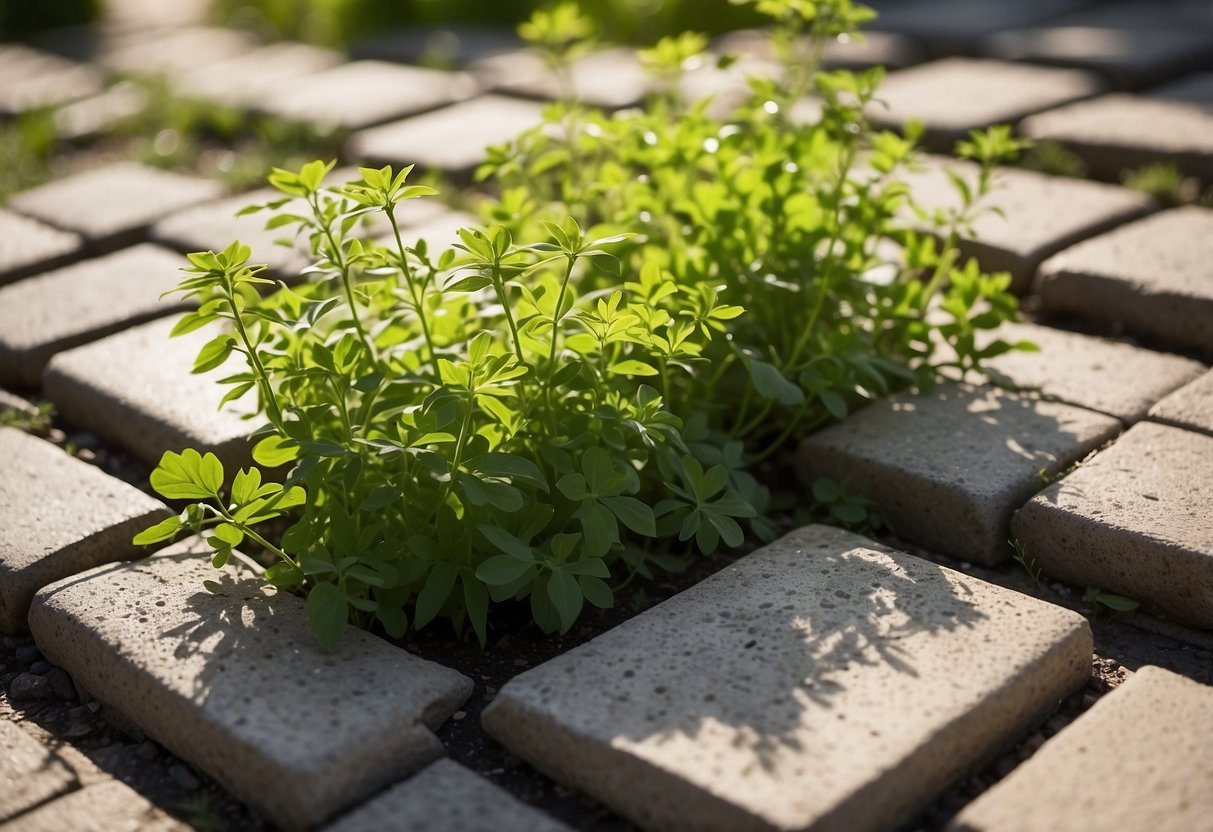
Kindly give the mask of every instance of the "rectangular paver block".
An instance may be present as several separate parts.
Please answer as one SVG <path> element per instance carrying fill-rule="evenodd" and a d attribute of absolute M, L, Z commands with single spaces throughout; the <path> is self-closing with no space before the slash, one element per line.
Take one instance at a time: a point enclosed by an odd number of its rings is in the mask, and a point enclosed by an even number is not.
<path fill-rule="evenodd" d="M 576 61 L 569 70 L 572 94 L 579 100 L 593 106 L 608 110 L 615 110 L 639 104 L 653 87 L 653 80 L 645 71 L 634 51 L 620 48 L 593 53 Z M 470 69 L 488 89 L 513 95 L 541 99 L 556 99 L 565 94 L 557 77 L 552 74 L 538 54 L 527 50 L 518 51 L 483 59 L 472 64 Z"/>
<path fill-rule="evenodd" d="M 1039 269 L 1036 287 L 1044 314 L 1076 316 L 1135 334 L 1158 344 L 1213 355 L 1213 210 L 1191 206 L 1161 212 L 1075 245 L 1046 260 Z"/>
<path fill-rule="evenodd" d="M 349 44 L 350 54 L 357 59 L 369 59 L 441 67 L 464 67 L 473 62 L 517 50 L 522 46 L 522 41 L 510 28 L 449 23 L 436 25 L 410 25 L 366 36 Z"/>
<path fill-rule="evenodd" d="M 15 43 L 0 44 L 0 77 L 5 80 L 0 86 L 0 114 L 16 115 L 40 108 L 53 107 L 100 92 L 103 86 L 101 75 L 94 67 L 70 61 L 55 55 Z"/>
<path fill-rule="evenodd" d="M 1088 0 L 1020 0 L 1010 3 L 999 0 L 899 0 L 895 2 L 876 0 L 869 4 L 878 11 L 878 18 L 869 25 L 874 29 L 904 33 L 921 42 L 932 56 L 976 53 L 984 37 L 1003 30 L 1037 23 L 1083 5 Z"/>
<path fill-rule="evenodd" d="M 948 828 L 952 832 L 1101 832 L 1110 829 L 1192 832 L 1210 827 L 1213 810 L 1213 689 L 1158 667 L 1145 666 L 1043 746 L 1032 758 L 964 809 Z"/>
<path fill-rule="evenodd" d="M 28 387 L 38 387 L 44 366 L 54 354 L 104 336 L 125 327 L 182 309 L 185 304 L 178 299 L 159 297 L 176 286 L 184 260 L 175 253 L 151 244 L 143 244 L 105 256 L 84 261 L 0 288 L 0 383 Z"/>
<path fill-rule="evenodd" d="M 37 589 L 100 564 L 143 555 L 130 541 L 135 533 L 170 514 L 164 505 L 135 488 L 69 455 L 48 442 L 15 429 L 0 426 L 0 459 L 5 467 L 0 482 L 0 630 L 10 633 L 25 632 L 27 609 Z"/>
<path fill-rule="evenodd" d="M 97 60 L 107 69 L 122 74 L 145 75 L 168 75 L 231 59 L 255 48 L 257 44 L 256 39 L 247 32 L 236 29 L 197 26 L 134 33 L 117 39 L 105 46 Z"/>
<path fill-rule="evenodd" d="M 1046 475 L 1058 473 L 1117 435 L 1121 426 L 1115 418 L 1069 405 L 1017 396 L 1002 390 L 945 382 L 929 393 L 901 394 L 875 403 L 805 440 L 799 448 L 798 471 L 805 484 L 827 477 L 874 499 L 895 533 L 938 552 L 963 560 L 992 564 L 1009 557 L 1009 523 L 1012 513 L 1046 485 Z"/>
<path fill-rule="evenodd" d="M 202 65 L 182 72 L 174 78 L 172 84 L 174 93 L 184 97 L 202 99 L 230 106 L 243 106 L 254 100 L 258 93 L 271 85 L 296 79 L 331 68 L 342 62 L 342 55 L 336 51 L 300 43 L 283 42 L 268 45 L 217 63 Z"/>
<path fill-rule="evenodd" d="M 1012 532 L 1047 575 L 1082 586 L 1093 586 L 1146 602 L 1175 617 L 1203 627 L 1213 628 L 1213 457 L 1213 437 L 1145 421 L 1131 428 L 1114 444 L 1035 497 L 1014 516 Z"/>
<path fill-rule="evenodd" d="M 1152 408 L 1149 415 L 1151 420 L 1190 430 L 1197 431 L 1213 436 L 1213 371 L 1209 371 L 1165 398 Z"/>
<path fill-rule="evenodd" d="M 739 560 L 708 579 L 595 639 L 508 682 L 483 714 L 484 727 L 506 747 L 555 778 L 583 791 L 646 828 L 678 830 L 892 830 L 975 763 L 992 755 L 1088 677 L 1092 645 L 1087 623 L 1077 614 L 965 576 L 838 529 L 810 525 Z"/>
<path fill-rule="evenodd" d="M 111 779 L 89 786 L 59 798 L 11 821 L 3 827 L 6 832 L 114 832 L 121 830 L 128 832 L 188 832 L 191 828 L 169 816 L 119 780 Z"/>
<path fill-rule="evenodd" d="M 472 681 L 454 671 L 418 658 L 366 632 L 349 627 L 332 653 L 321 650 L 310 630 L 304 599 L 275 590 L 233 566 L 221 573 L 209 565 L 206 545 L 195 537 L 149 559 L 123 567 L 102 568 L 43 589 L 31 612 L 31 627 L 40 650 L 95 697 L 138 726 L 168 750 L 215 778 L 225 788 L 285 829 L 307 829 L 443 755 L 443 748 L 433 733 L 471 693 Z M 201 585 L 209 578 L 220 585 L 212 592 Z"/>
<path fill-rule="evenodd" d="M 0 785 L 0 824 L 74 788 L 78 782 L 70 767 L 57 757 L 51 748 L 28 734 L 15 723 L 5 719 L 0 719 Z"/>
<path fill-rule="evenodd" d="M 0 285 L 70 262 L 80 256 L 81 242 L 79 235 L 52 227 L 33 219 L 0 208 Z"/>

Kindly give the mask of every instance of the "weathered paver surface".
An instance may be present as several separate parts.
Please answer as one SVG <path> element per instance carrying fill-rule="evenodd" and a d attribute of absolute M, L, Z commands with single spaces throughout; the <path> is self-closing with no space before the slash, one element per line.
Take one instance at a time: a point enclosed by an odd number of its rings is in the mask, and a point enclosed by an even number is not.
<path fill-rule="evenodd" d="M 165 450 L 179 451 L 188 447 L 216 453 L 229 467 L 247 464 L 250 447 L 247 438 L 259 424 L 242 417 L 252 409 L 243 399 L 219 409 L 219 403 L 227 389 L 216 381 L 241 370 L 245 366 L 234 358 L 212 372 L 197 375 L 190 373 L 199 349 L 218 332 L 208 327 L 176 338 L 168 338 L 176 318 L 166 318 L 147 323 L 87 345 L 58 354 L 49 363 L 43 377 L 43 394 L 67 421 L 120 445 L 148 464 L 156 464 Z"/>
<path fill-rule="evenodd" d="M 1012 532 L 1047 575 L 1081 586 L 1097 587 L 1147 603 L 1169 615 L 1200 627 L 1213 628 L 1213 497 L 1213 437 L 1145 421 L 1128 430 L 1117 442 L 1035 497 L 1014 516 Z"/>
<path fill-rule="evenodd" d="M 192 828 L 167 815 L 121 781 L 112 779 L 94 784 L 55 800 L 4 825 L 4 832 L 106 832 L 187 832 Z"/>
<path fill-rule="evenodd" d="M 1213 746 L 1213 689 L 1158 667 L 1146 666 L 1050 741 L 1028 761 L 962 811 L 949 828 L 950 832 L 1045 832 L 1051 830 L 1094 832 L 1115 828 L 1186 832 L 1207 828 L 1213 815 Z"/>
<path fill-rule="evenodd" d="M 53 115 L 57 135 L 63 139 L 71 141 L 94 137 L 118 123 L 138 116 L 148 104 L 149 96 L 145 88 L 132 81 L 123 81 L 115 84 L 100 94 L 74 102 L 56 110 Z"/>
<path fill-rule="evenodd" d="M 163 504 L 129 485 L 84 462 L 71 457 L 52 444 L 12 428 L 0 427 L 0 458 L 4 465 L 4 476 L 0 478 L 0 632 L 26 632 L 26 615 L 32 595 L 45 585 L 97 565 L 142 555 L 130 542 L 136 532 L 170 514 Z"/>
<path fill-rule="evenodd" d="M 648 829 L 890 829 L 902 822 L 971 765 L 1014 737 L 1086 679 L 1092 649 L 1090 632 L 1081 617 L 828 527 L 810 525 L 740 560 L 710 578 L 595 639 L 506 683 L 483 716 L 484 728 L 514 752 L 554 778 L 580 789 Z"/>
<path fill-rule="evenodd" d="M 1031 139 L 1058 142 L 1081 157 L 1093 176 L 1118 182 L 1123 171 L 1158 162 L 1172 163 L 1185 175 L 1213 181 L 1213 111 L 1186 103 L 1125 94 L 1112 94 L 1031 116 L 1021 123 L 1020 130 Z"/>
<path fill-rule="evenodd" d="M 76 786 L 76 778 L 70 767 L 57 757 L 51 749 L 25 732 L 16 723 L 0 720 L 0 785 L 0 824 L 51 799 L 67 792 Z"/>
<path fill-rule="evenodd" d="M 433 733 L 469 696 L 473 683 L 457 672 L 420 659 L 361 630 L 348 627 L 335 652 L 321 651 L 311 632 L 305 602 L 231 566 L 221 573 L 209 566 L 206 545 L 195 537 L 141 562 L 120 567 L 104 567 L 45 588 L 36 599 L 29 621 L 39 648 L 49 660 L 67 670 L 90 694 L 133 722 L 163 746 L 210 775 L 231 792 L 286 829 L 308 829 L 443 755 L 442 745 Z M 207 579 L 220 583 L 214 592 L 202 587 Z"/>
<path fill-rule="evenodd" d="M 157 169 L 131 162 L 119 162 L 101 168 L 67 177 L 16 195 L 8 203 L 12 209 L 57 227 L 79 233 L 94 251 L 110 250 L 138 241 L 150 225 L 167 213 L 224 196 L 225 189 L 221 184 L 182 174 Z"/>
<path fill-rule="evenodd" d="M 40 108 L 56 106 L 97 93 L 103 86 L 100 74 L 95 68 L 17 43 L 0 44 L 0 77 L 5 81 L 0 87 L 0 114 L 16 115 Z"/>
<path fill-rule="evenodd" d="M 628 49 L 610 49 L 589 55 L 575 62 L 569 72 L 573 96 L 583 102 L 609 111 L 637 105 L 653 87 L 653 81 L 643 68 L 634 52 Z M 488 89 L 513 95 L 542 99 L 557 99 L 565 94 L 558 79 L 549 71 L 539 55 L 526 49 L 476 61 L 469 68 Z"/>
<path fill-rule="evenodd" d="M 804 440 L 799 449 L 798 472 L 805 483 L 826 477 L 874 498 L 895 534 L 964 561 L 995 564 L 1010 555 L 1008 524 L 1012 513 L 1046 485 L 1045 475 L 1056 474 L 1117 435 L 1121 427 L 1115 418 L 1068 405 L 1019 396 L 1000 390 L 945 382 L 928 394 L 903 394 L 879 401 Z"/>
<path fill-rule="evenodd" d="M 1117 327 L 1162 345 L 1213 354 L 1213 210 L 1191 206 L 1169 210 L 1132 223 L 1066 249 L 1044 262 L 1039 269 L 1036 288 L 1045 314 L 1070 315 Z"/>
<path fill-rule="evenodd" d="M 1011 4 L 1000 0 L 901 0 L 894 2 L 876 0 L 870 4 L 880 15 L 870 25 L 872 29 L 897 32 L 909 35 L 923 44 L 931 55 L 944 55 L 973 53 L 978 50 L 983 38 L 1003 30 L 1035 24 L 1084 5 L 1087 0 L 1020 0 Z"/>
<path fill-rule="evenodd" d="M 306 76 L 332 68 L 343 61 L 343 56 L 335 51 L 305 44 L 285 42 L 265 46 L 218 63 L 203 65 L 181 73 L 172 81 L 174 93 L 186 97 L 202 99 L 231 106 L 241 106 L 253 101 L 259 92 L 274 84 L 290 81 L 301 84 L 307 84 Z"/>
<path fill-rule="evenodd" d="M 356 58 L 445 67 L 464 67 L 476 61 L 514 51 L 522 47 L 522 42 L 511 28 L 457 24 L 442 24 L 433 26 L 411 25 L 371 35 L 353 42 L 349 46 L 350 54 Z"/>
<path fill-rule="evenodd" d="M 78 256 L 81 248 L 81 238 L 74 233 L 61 230 L 4 209 L 0 209 L 0 285 L 70 262 Z"/>
<path fill-rule="evenodd" d="M 527 830 L 531 832 L 569 832 L 569 828 L 514 798 L 510 793 L 451 760 L 440 760 L 335 822 L 325 827 L 324 832 L 380 832 L 386 828 L 432 832 L 498 832 L 502 830 Z"/>
<path fill-rule="evenodd" d="M 0 383 L 15 386 L 38 387 L 43 369 L 53 354 L 104 336 L 132 324 L 171 313 L 184 307 L 181 301 L 159 296 L 177 285 L 182 259 L 171 251 L 149 244 L 143 244 L 105 256 L 84 261 L 0 288 Z"/>
<path fill-rule="evenodd" d="M 1149 414 L 1151 420 L 1194 431 L 1202 432 L 1213 436 L 1213 371 L 1210 371 L 1165 398 L 1152 408 Z"/>
<path fill-rule="evenodd" d="M 193 69 L 201 65 L 217 63 L 234 58 L 257 47 L 256 39 L 248 33 L 240 30 L 198 26 L 176 28 L 136 33 L 118 39 L 104 48 L 98 58 L 100 64 L 112 72 L 137 75 L 169 75 Z"/>
<path fill-rule="evenodd" d="M 1009 271 L 1012 276 L 1012 291 L 1025 295 L 1030 289 L 1038 266 L 1046 257 L 1081 240 L 1141 216 L 1159 207 L 1154 200 L 1142 193 L 1117 186 L 1053 176 L 1024 170 L 1004 169 L 997 172 L 995 190 L 979 203 L 982 211 L 960 241 L 961 252 L 978 260 L 986 271 Z M 925 157 L 921 170 L 904 177 L 916 203 L 929 211 L 954 211 L 961 207 L 961 196 L 947 174 L 950 169 L 975 188 L 980 170 L 975 164 L 933 156 Z"/>

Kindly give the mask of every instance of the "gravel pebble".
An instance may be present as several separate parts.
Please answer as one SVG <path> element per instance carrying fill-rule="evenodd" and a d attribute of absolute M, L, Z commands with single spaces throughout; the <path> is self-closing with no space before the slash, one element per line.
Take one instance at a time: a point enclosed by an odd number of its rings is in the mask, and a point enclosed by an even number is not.
<path fill-rule="evenodd" d="M 30 672 L 39 675 L 46 675 L 55 666 L 45 660 L 41 660 L 33 663 L 30 667 Z"/>
<path fill-rule="evenodd" d="M 20 673 L 12 682 L 10 690 L 11 697 L 15 700 L 46 699 L 51 698 L 52 692 L 48 680 L 44 677 L 29 673 Z"/>
<path fill-rule="evenodd" d="M 183 788 L 190 791 L 198 789 L 202 784 L 199 780 L 188 768 L 180 764 L 170 766 L 169 775 Z"/>
<path fill-rule="evenodd" d="M 16 648 L 14 655 L 18 661 L 28 665 L 41 661 L 43 657 L 39 649 L 34 645 L 30 644 Z"/>
<path fill-rule="evenodd" d="M 62 668 L 54 667 L 46 676 L 53 693 L 57 698 L 68 701 L 76 700 L 77 696 L 77 692 L 74 683 L 69 675 Z"/>
<path fill-rule="evenodd" d="M 156 758 L 159 752 L 158 746 L 152 740 L 146 740 L 136 748 L 134 753 L 141 759 L 150 761 Z"/>

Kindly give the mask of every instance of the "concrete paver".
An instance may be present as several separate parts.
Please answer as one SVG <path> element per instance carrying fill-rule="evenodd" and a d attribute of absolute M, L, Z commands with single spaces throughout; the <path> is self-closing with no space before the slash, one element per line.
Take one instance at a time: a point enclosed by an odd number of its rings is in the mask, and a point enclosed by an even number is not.
<path fill-rule="evenodd" d="M 654 86 L 632 49 L 610 49 L 589 55 L 575 62 L 570 69 L 572 93 L 578 100 L 609 111 L 637 105 Z M 565 94 L 557 78 L 552 75 L 538 55 L 527 50 L 519 50 L 474 62 L 469 68 L 489 90 L 507 94 L 540 99 L 556 99 Z"/>
<path fill-rule="evenodd" d="M 1087 0 L 1021 0 L 1011 3 L 994 0 L 875 0 L 869 4 L 878 11 L 878 18 L 869 25 L 873 30 L 898 32 L 912 37 L 923 44 L 931 56 L 945 56 L 957 54 L 975 54 L 983 38 L 1003 30 L 1033 25 L 1084 5 Z"/>
<path fill-rule="evenodd" d="M 0 86 L 0 114 L 11 116 L 37 109 L 56 106 L 97 93 L 103 86 L 100 73 L 93 67 L 67 60 L 58 56 L 17 43 L 0 44 L 0 78 L 4 78 L 4 84 Z"/>
<path fill-rule="evenodd" d="M 1210 371 L 1158 402 L 1149 412 L 1150 420 L 1190 430 L 1206 433 L 1213 436 L 1213 371 Z"/>
<path fill-rule="evenodd" d="M 150 96 L 145 88 L 133 81 L 120 81 L 99 94 L 73 102 L 56 110 L 53 115 L 57 134 L 60 138 L 72 141 L 95 137 L 122 122 L 137 117 L 147 106 Z"/>
<path fill-rule="evenodd" d="M 180 73 L 173 81 L 174 94 L 201 99 L 231 106 L 244 106 L 253 101 L 258 93 L 272 85 L 285 82 L 306 83 L 303 77 L 335 67 L 345 59 L 336 51 L 299 43 L 284 42 L 264 46 L 221 62 L 199 66 Z"/>
<path fill-rule="evenodd" d="M 191 70 L 201 65 L 217 63 L 236 57 L 255 48 L 258 41 L 249 33 L 235 29 L 198 26 L 139 32 L 115 40 L 106 44 L 97 59 L 104 68 L 116 73 L 136 75 L 170 75 Z"/>
<path fill-rule="evenodd" d="M 310 828 L 443 755 L 442 745 L 433 733 L 470 695 L 472 682 L 455 671 L 418 658 L 366 632 L 348 627 L 336 651 L 321 651 L 310 630 L 305 600 L 273 589 L 232 564 L 220 573 L 209 565 L 206 544 L 193 537 L 150 559 L 123 567 L 105 567 L 48 587 L 38 594 L 30 619 L 36 642 L 47 659 L 67 670 L 89 693 L 131 721 L 167 749 L 203 771 L 275 823 L 289 830 Z M 290 730 L 284 730 L 284 703 L 289 703 Z M 212 592 L 202 586 L 204 579 L 218 582 Z"/>
<path fill-rule="evenodd" d="M 81 249 L 81 240 L 77 234 L 55 228 L 4 209 L 0 209 L 0 285 L 61 265 L 77 258 Z"/>
<path fill-rule="evenodd" d="M 3 827 L 5 832 L 107 832 L 188 832 L 191 828 L 166 814 L 119 780 L 109 779 L 59 798 L 11 821 Z"/>
<path fill-rule="evenodd" d="M 1213 629 L 1213 514 L 1208 510 L 1213 501 L 1213 437 L 1145 421 L 1129 429 L 1117 442 L 1035 497 L 1015 514 L 1011 531 L 1048 576 L 1084 587 L 1095 587 L 1132 598 L 1194 625 Z"/>
<path fill-rule="evenodd" d="M 368 59 L 449 68 L 463 68 L 476 61 L 514 51 L 522 47 L 522 41 L 510 28 L 459 24 L 410 25 L 371 35 L 353 42 L 349 46 L 350 54 L 356 59 Z"/>
<path fill-rule="evenodd" d="M 6 720 L 0 720 L 0 783 L 4 783 L 4 789 L 0 791 L 0 824 L 51 799 L 67 792 L 76 786 L 76 778 L 70 767 L 57 757 L 51 749 L 23 731 L 17 724 Z"/>
<path fill-rule="evenodd" d="M 708 579 L 588 642 L 509 681 L 482 715 L 485 729 L 509 749 L 554 778 L 587 793 L 647 829 L 893 829 L 977 761 L 995 752 L 1087 678 L 1092 651 L 1090 631 L 1081 616 L 914 558 L 839 529 L 811 525 L 744 557 Z"/>

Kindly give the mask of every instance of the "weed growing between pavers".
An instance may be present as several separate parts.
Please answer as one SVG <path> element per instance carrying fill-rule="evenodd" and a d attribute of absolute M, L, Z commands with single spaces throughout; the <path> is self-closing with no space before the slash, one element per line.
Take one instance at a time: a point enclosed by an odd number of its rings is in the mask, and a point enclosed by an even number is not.
<path fill-rule="evenodd" d="M 316 162 L 269 177 L 283 197 L 257 209 L 276 211 L 268 227 L 292 228 L 311 243 L 313 283 L 260 297 L 261 271 L 244 245 L 193 255 L 179 290 L 201 304 L 175 328 L 179 334 L 222 319 L 230 328 L 203 347 L 194 369 L 202 373 L 241 353 L 248 368 L 227 378 L 229 400 L 253 392 L 266 419 L 253 458 L 265 467 L 292 466 L 283 486 L 256 470 L 226 473 L 213 455 L 166 453 L 151 480 L 162 496 L 199 502 L 135 539 L 154 544 L 185 530 L 209 529 L 217 566 L 249 537 L 278 557 L 265 576 L 274 585 L 306 593 L 314 630 L 330 646 L 348 620 L 396 635 L 442 616 L 486 641 L 491 602 L 526 601 L 544 632 L 568 631 L 587 603 L 609 607 L 621 585 L 684 567 L 686 557 L 741 545 L 746 535 L 769 538 L 769 495 L 749 470 L 796 438 L 875 396 L 933 378 L 933 339 L 949 341 L 962 370 L 1013 347 L 999 340 L 979 350 L 973 335 L 1014 315 L 1008 275 L 983 275 L 973 262 L 959 267 L 956 239 L 976 215 L 996 162 L 1019 148 L 1004 129 L 975 135 L 959 149 L 983 167 L 976 187 L 955 179 L 963 207 L 935 218 L 939 238 L 906 230 L 907 194 L 897 175 L 913 158 L 913 139 L 871 130 L 862 113 L 876 93 L 880 71 L 816 73 L 820 45 L 866 18 L 849 0 L 815 4 L 766 0 L 787 65 L 783 83 L 753 79 L 754 97 L 732 120 L 715 121 L 702 105 L 684 106 L 673 91 L 679 70 L 704 44 L 693 35 L 662 42 L 644 58 L 669 85 L 646 112 L 609 117 L 568 100 L 551 108 L 548 125 L 493 153 L 482 172 L 503 186 L 502 197 L 487 207 L 488 231 L 463 230 L 455 248 L 407 245 L 394 216 L 400 202 L 432 195 L 432 189 L 407 183 L 410 170 L 362 169 L 359 182 L 324 186 L 331 165 Z M 538 14 L 523 31 L 558 73 L 587 48 L 587 26 L 567 11 Z M 830 516 L 871 523 L 868 506 L 838 490 Z M 821 118 L 802 122 L 789 115 L 812 88 L 822 97 Z M 286 515 L 294 521 L 277 545 L 256 532 L 257 523 Z M 374 213 L 391 232 L 379 241 L 359 237 L 360 219 Z"/>

